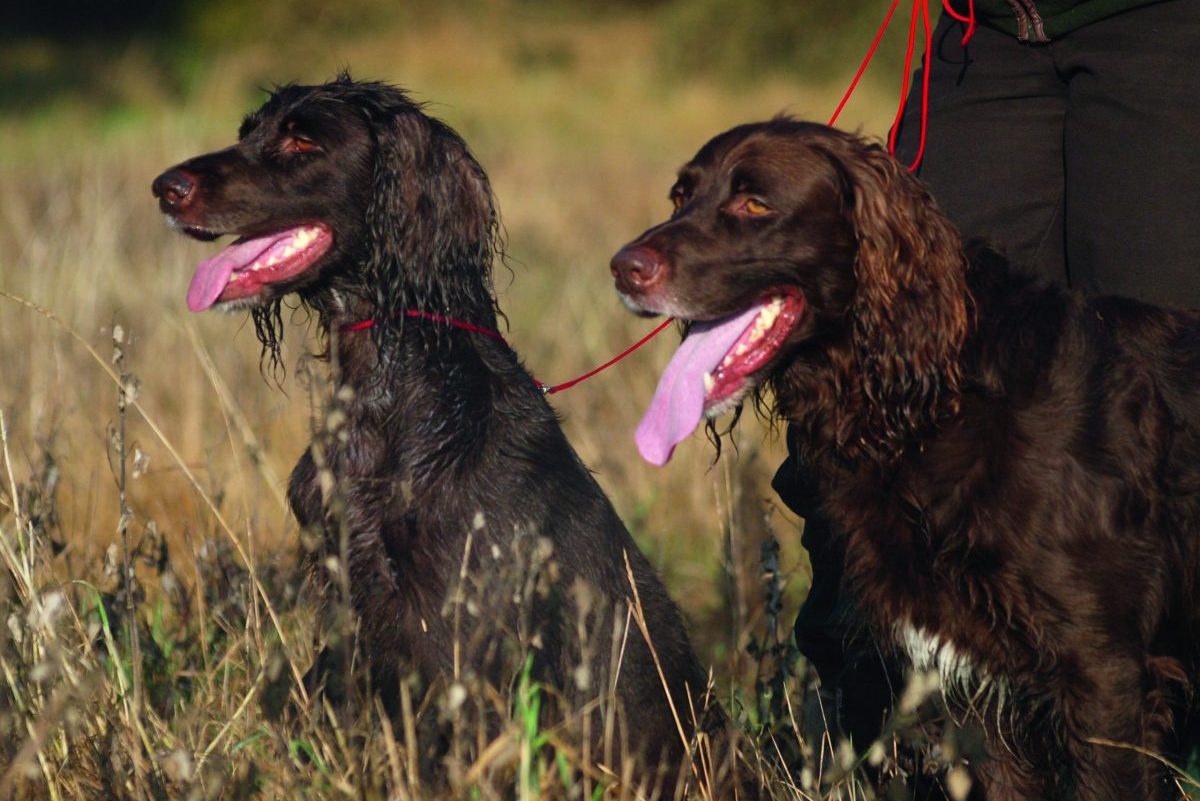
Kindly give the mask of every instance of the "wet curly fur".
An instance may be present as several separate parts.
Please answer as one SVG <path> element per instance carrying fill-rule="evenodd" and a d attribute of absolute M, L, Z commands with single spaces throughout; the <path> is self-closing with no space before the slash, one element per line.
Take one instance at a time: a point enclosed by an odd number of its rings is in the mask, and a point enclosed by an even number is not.
<path fill-rule="evenodd" d="M 878 146 L 827 127 L 783 118 L 734 128 L 710 141 L 679 174 L 676 214 L 628 245 L 659 270 L 638 289 L 614 264 L 619 287 L 641 307 L 699 320 L 720 319 L 784 288 L 803 292 L 807 310 L 782 349 L 757 378 L 778 419 L 789 421 L 802 462 L 817 476 L 821 507 L 845 556 L 845 579 L 876 639 L 900 657 L 941 672 L 969 698 L 987 735 L 989 758 L 972 765 L 976 794 L 991 799 L 1168 799 L 1180 794 L 1161 763 L 1138 750 L 1178 755 L 1185 730 L 1197 727 L 1196 687 L 1200 664 L 1200 315 L 1112 297 L 1090 299 L 1013 274 L 1001 255 L 978 243 L 965 245 L 922 186 Z M 733 213 L 746 195 L 756 198 L 755 215 Z"/>
<path fill-rule="evenodd" d="M 697 717 L 715 732 L 724 724 L 719 708 L 705 713 L 706 677 L 691 649 L 682 616 L 591 475 L 565 439 L 556 416 L 510 347 L 494 338 L 402 315 L 407 310 L 432 313 L 494 330 L 499 315 L 492 287 L 492 266 L 500 250 L 498 219 L 487 176 L 460 136 L 392 86 L 341 78 L 321 86 L 282 86 L 242 124 L 238 144 L 177 166 L 196 187 L 177 223 L 199 231 L 253 234 L 317 220 L 332 228 L 335 243 L 323 261 L 284 285 L 267 287 L 251 314 L 268 355 L 278 353 L 282 319 L 279 304 L 291 292 L 317 314 L 338 385 L 326 430 L 319 431 L 292 474 L 288 497 L 302 527 L 322 534 L 325 554 L 339 557 L 346 570 L 328 581 L 331 593 L 345 592 L 358 621 L 358 641 L 378 692 L 394 700 L 400 680 L 414 671 L 430 682 L 474 678 L 502 691 L 528 657 L 535 678 L 570 700 L 557 715 L 614 693 L 615 734 L 644 765 L 680 766 Z M 663 677 L 642 636 L 627 618 L 631 595 L 627 559 Z M 603 756 L 604 721 L 598 712 L 591 723 L 574 719 L 575 728 L 590 732 L 592 755 Z M 290 154 L 280 138 L 301 135 L 316 148 Z M 371 319 L 371 331 L 343 332 L 346 325 Z M 514 640 L 519 646 L 515 660 L 501 657 Z"/>

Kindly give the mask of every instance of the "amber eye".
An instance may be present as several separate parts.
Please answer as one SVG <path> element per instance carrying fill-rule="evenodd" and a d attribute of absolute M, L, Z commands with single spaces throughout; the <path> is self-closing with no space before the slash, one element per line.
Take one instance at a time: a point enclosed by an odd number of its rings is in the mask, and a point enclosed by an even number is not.
<path fill-rule="evenodd" d="M 750 216 L 760 216 L 768 213 L 772 210 L 768 206 L 756 198 L 749 197 L 744 200 L 739 209 L 739 210 Z"/>
<path fill-rule="evenodd" d="M 320 149 L 318 145 L 310 139 L 301 135 L 294 133 L 290 133 L 283 141 L 281 148 L 283 152 L 290 153 L 301 154 L 314 152 Z"/>
<path fill-rule="evenodd" d="M 679 211 L 685 203 L 685 199 L 682 192 L 675 191 L 671 193 L 670 198 L 675 211 Z"/>

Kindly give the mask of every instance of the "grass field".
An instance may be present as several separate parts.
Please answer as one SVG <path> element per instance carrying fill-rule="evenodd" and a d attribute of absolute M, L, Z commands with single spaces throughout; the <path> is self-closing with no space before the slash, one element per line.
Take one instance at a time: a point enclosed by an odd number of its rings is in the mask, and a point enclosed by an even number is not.
<path fill-rule="evenodd" d="M 243 316 L 189 315 L 182 300 L 193 265 L 213 249 L 167 232 L 148 191 L 153 176 L 183 158 L 230 143 L 240 119 L 273 81 L 323 82 L 340 69 L 401 84 L 462 133 L 492 177 L 507 232 L 508 266 L 496 278 L 512 341 L 535 376 L 562 381 L 608 358 L 650 328 L 621 309 L 611 288 L 607 259 L 622 243 L 665 214 L 673 171 L 711 135 L 735 123 L 785 112 L 826 120 L 856 64 L 814 80 L 802 75 L 686 80 L 663 66 L 661 29 L 650 14 L 543 15 L 506 3 L 480 3 L 464 14 L 424 14 L 357 27 L 335 36 L 300 26 L 284 37 L 178 54 L 168 71 L 154 46 L 78 52 L 31 40 L 0 55 L 0 68 L 41 63 L 47 76 L 81 59 L 88 77 L 46 99 L 14 97 L 0 106 L 0 510 L 0 789 L 0 798 L 428 798 L 408 760 L 416 747 L 409 730 L 392 732 L 370 708 L 351 721 L 318 707 L 295 722 L 279 717 L 312 657 L 313 619 L 299 592 L 300 535 L 283 502 L 284 481 L 310 434 L 310 388 L 297 365 L 311 343 L 298 322 L 287 345 L 287 376 L 261 376 L 258 342 Z M 749 414 L 718 463 L 702 436 L 682 445 L 669 469 L 651 469 L 637 458 L 631 435 L 675 339 L 667 334 L 614 370 L 553 399 L 571 439 L 683 606 L 718 689 L 750 733 L 747 749 L 779 798 L 814 798 L 833 787 L 859 794 L 845 758 L 813 756 L 820 743 L 804 742 L 803 771 L 788 779 L 769 770 L 770 731 L 805 728 L 777 704 L 786 685 L 799 704 L 807 689 L 780 643 L 809 582 L 795 518 L 777 507 L 767 482 L 783 451 L 777 437 Z M 446 797 L 580 797 L 584 789 L 519 756 L 541 741 L 517 718 L 493 761 L 455 776 Z M 840 124 L 880 135 L 890 120 L 900 77 L 893 57 L 860 89 Z M 764 542 L 779 545 L 778 565 L 764 574 Z M 593 797 L 637 797 L 611 781 Z"/>

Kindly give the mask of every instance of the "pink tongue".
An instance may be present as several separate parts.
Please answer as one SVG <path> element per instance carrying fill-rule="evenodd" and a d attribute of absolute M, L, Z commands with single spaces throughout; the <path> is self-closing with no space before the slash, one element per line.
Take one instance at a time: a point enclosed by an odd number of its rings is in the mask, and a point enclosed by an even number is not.
<path fill-rule="evenodd" d="M 214 304 L 229 282 L 231 276 L 236 270 L 247 267 L 276 243 L 293 235 L 291 230 L 254 239 L 233 243 L 216 255 L 199 263 L 191 281 L 187 295 L 187 304 L 189 309 L 194 312 L 204 311 Z"/>
<path fill-rule="evenodd" d="M 714 322 L 695 323 L 663 372 L 655 394 L 637 430 L 635 437 L 639 451 L 646 461 L 661 467 L 669 460 L 676 445 L 691 434 L 703 418 L 705 397 L 704 376 L 714 370 L 763 308 L 760 304 L 737 315 Z"/>

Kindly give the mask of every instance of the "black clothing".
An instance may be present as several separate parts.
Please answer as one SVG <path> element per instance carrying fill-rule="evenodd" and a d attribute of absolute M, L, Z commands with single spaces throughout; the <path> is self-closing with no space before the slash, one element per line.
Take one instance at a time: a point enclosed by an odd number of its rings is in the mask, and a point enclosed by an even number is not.
<path fill-rule="evenodd" d="M 980 26 L 964 50 L 960 43 L 965 26 L 944 15 L 934 33 L 926 150 L 917 173 L 965 236 L 983 235 L 1003 248 L 1017 266 L 1091 294 L 1121 294 L 1163 305 L 1200 307 L 1200 159 L 1195 152 L 1200 130 L 1200 0 L 1169 0 L 1112 16 L 1040 47 L 1027 47 L 1001 32 Z M 920 75 L 918 71 L 897 139 L 899 159 L 909 165 L 915 156 L 920 126 Z"/>

